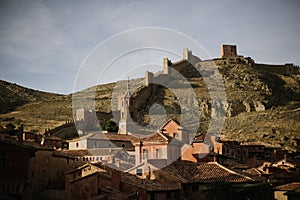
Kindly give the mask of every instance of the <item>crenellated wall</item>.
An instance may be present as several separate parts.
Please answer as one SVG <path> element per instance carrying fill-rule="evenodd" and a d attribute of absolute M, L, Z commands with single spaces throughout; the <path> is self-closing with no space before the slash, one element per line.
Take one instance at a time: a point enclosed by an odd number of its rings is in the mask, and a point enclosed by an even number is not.
<path fill-rule="evenodd" d="M 284 75 L 298 75 L 300 74 L 300 70 L 299 66 L 297 66 L 292 63 L 287 63 L 283 65 L 264 64 L 255 63 L 255 68 L 257 69 L 261 69 L 267 71 L 276 73 Z"/>

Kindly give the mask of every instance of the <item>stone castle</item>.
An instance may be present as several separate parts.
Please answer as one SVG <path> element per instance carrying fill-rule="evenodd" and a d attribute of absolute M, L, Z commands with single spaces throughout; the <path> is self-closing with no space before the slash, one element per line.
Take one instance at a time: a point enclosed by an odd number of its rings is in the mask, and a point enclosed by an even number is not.
<path fill-rule="evenodd" d="M 191 69 L 199 63 L 204 63 L 208 60 L 204 61 L 197 57 L 198 56 L 193 55 L 191 50 L 184 48 L 183 51 L 183 55 L 182 59 L 176 62 L 172 62 L 169 58 L 163 58 L 163 68 L 161 72 L 155 73 L 147 71 L 145 74 L 144 85 L 137 90 L 132 93 L 130 92 L 129 83 L 127 90 L 124 95 L 119 98 L 118 103 L 118 108 L 120 116 L 120 134 L 128 134 L 128 130 L 129 124 L 134 123 L 129 120 L 132 120 L 139 123 L 138 118 L 138 112 L 147 100 L 154 94 L 155 94 L 160 85 L 167 85 L 175 78 L 172 76 L 173 70 L 175 70 L 181 73 Z M 208 61 L 213 61 L 216 63 L 225 65 L 235 63 L 246 64 L 250 66 L 259 70 L 264 70 L 275 73 L 288 76 L 296 75 L 300 75 L 300 68 L 292 63 L 288 63 L 281 65 L 276 65 L 262 64 L 256 63 L 253 59 L 249 57 L 245 57 L 237 54 L 237 45 L 222 45 L 220 49 L 220 57 Z M 264 110 L 265 108 L 262 104 L 256 105 L 255 101 L 254 104 L 255 110 Z M 201 105 L 204 102 L 198 102 L 198 100 L 194 100 Z M 229 112 L 228 116 L 233 116 Z M 210 102 L 206 102 L 207 106 Z M 226 105 L 226 108 L 231 106 Z M 202 114 L 204 112 L 201 110 Z M 220 108 L 222 107 L 220 104 Z"/>

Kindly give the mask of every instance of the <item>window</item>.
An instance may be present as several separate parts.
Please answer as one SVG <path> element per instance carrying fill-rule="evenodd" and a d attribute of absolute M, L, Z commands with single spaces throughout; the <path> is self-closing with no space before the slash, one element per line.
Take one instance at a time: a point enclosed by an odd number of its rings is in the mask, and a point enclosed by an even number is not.
<path fill-rule="evenodd" d="M 162 149 L 156 149 L 156 159 L 162 158 Z"/>
<path fill-rule="evenodd" d="M 76 146 L 78 149 L 79 144 L 78 146 L 78 142 L 76 142 Z"/>
<path fill-rule="evenodd" d="M 122 148 L 125 148 L 127 146 L 124 144 L 122 144 Z"/>
<path fill-rule="evenodd" d="M 144 159 L 148 159 L 148 150 L 146 149 L 144 149 L 143 152 Z"/>
<path fill-rule="evenodd" d="M 43 170 L 43 177 L 46 177 L 47 175 L 47 174 L 46 170 Z"/>
<path fill-rule="evenodd" d="M 142 169 L 136 169 L 136 175 L 141 176 L 142 176 Z"/>
<path fill-rule="evenodd" d="M 35 175 L 35 172 L 33 170 L 32 172 L 32 177 L 36 176 Z"/>
<path fill-rule="evenodd" d="M 46 158 L 46 164 L 49 164 L 49 158 Z"/>
<path fill-rule="evenodd" d="M 178 139 L 178 133 L 174 133 L 173 136 L 174 138 Z"/>
<path fill-rule="evenodd" d="M 97 148 L 97 142 L 94 142 L 94 148 Z"/>

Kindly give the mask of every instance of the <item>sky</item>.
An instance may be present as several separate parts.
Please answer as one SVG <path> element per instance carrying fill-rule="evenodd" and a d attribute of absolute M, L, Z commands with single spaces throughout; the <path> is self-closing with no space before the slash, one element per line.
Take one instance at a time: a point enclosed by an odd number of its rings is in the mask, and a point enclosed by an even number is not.
<path fill-rule="evenodd" d="M 101 63 L 102 58 L 108 55 L 104 52 L 109 52 L 111 61 L 115 67 L 105 73 L 105 78 L 98 77 L 97 83 L 111 82 L 125 78 L 128 72 L 138 68 L 137 73 L 143 75 L 145 70 L 157 70 L 164 56 L 177 60 L 179 56 L 164 50 L 148 49 L 134 53 L 131 44 L 138 41 L 149 47 L 162 37 L 145 33 L 133 34 L 128 37 L 117 37 L 129 30 L 139 30 L 145 27 L 152 27 L 161 28 L 163 32 L 170 32 L 183 34 L 200 44 L 210 58 L 219 57 L 219 49 L 222 44 L 238 44 L 238 54 L 252 57 L 256 62 L 280 64 L 289 63 L 300 64 L 300 2 L 296 0 L 271 0 L 267 1 L 255 0 L 192 1 L 184 0 L 167 0 L 163 1 L 153 0 L 144 1 L 132 0 L 100 0 L 96 1 L 58 0 L 47 1 L 29 0 L 16 1 L 12 0 L 0 0 L 0 79 L 15 83 L 38 90 L 64 94 L 72 93 L 84 68 L 85 63 L 92 62 L 90 57 L 95 57 L 94 61 L 98 67 L 97 77 L 102 72 L 107 64 Z M 120 58 L 120 48 L 128 53 L 121 56 L 122 59 L 111 59 Z M 96 82 L 87 82 L 83 87 L 92 86 Z M 137 62 L 136 56 L 145 58 Z M 184 47 L 179 45 L 173 48 L 179 48 Z M 173 51 L 180 52 L 181 48 Z M 92 54 L 98 49 L 97 54 Z"/>

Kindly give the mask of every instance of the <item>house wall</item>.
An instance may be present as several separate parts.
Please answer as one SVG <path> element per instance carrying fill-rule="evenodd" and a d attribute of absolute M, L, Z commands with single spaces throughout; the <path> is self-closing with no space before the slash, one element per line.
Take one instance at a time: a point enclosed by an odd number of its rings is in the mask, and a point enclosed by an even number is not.
<path fill-rule="evenodd" d="M 106 139 L 108 140 L 102 139 L 87 139 L 87 147 L 88 149 L 97 148 L 105 148 L 116 147 L 125 148 L 127 150 L 134 150 L 134 147 L 131 141 L 112 140 Z"/>
<path fill-rule="evenodd" d="M 99 190 L 98 189 L 98 178 L 97 174 L 95 174 L 87 177 L 70 182 L 69 181 L 66 185 L 66 200 L 79 200 L 91 198 L 98 195 Z"/>
<path fill-rule="evenodd" d="M 278 200 L 288 200 L 288 199 L 287 195 L 285 195 L 283 194 L 287 191 L 275 191 L 274 194 L 275 199 Z"/>
<path fill-rule="evenodd" d="M 71 141 L 68 143 L 69 147 L 68 145 L 69 150 L 76 150 L 83 149 L 87 149 L 87 139 L 82 139 L 84 140 L 72 141 Z"/>
<path fill-rule="evenodd" d="M 8 194 L 13 195 L 20 195 L 24 199 L 30 199 L 29 191 L 27 185 L 29 179 L 28 175 L 30 158 L 33 153 L 33 151 L 22 148 L 16 146 L 5 144 L 0 144 L 0 154 L 3 164 L 0 169 L 0 193 L 4 195 Z"/>

